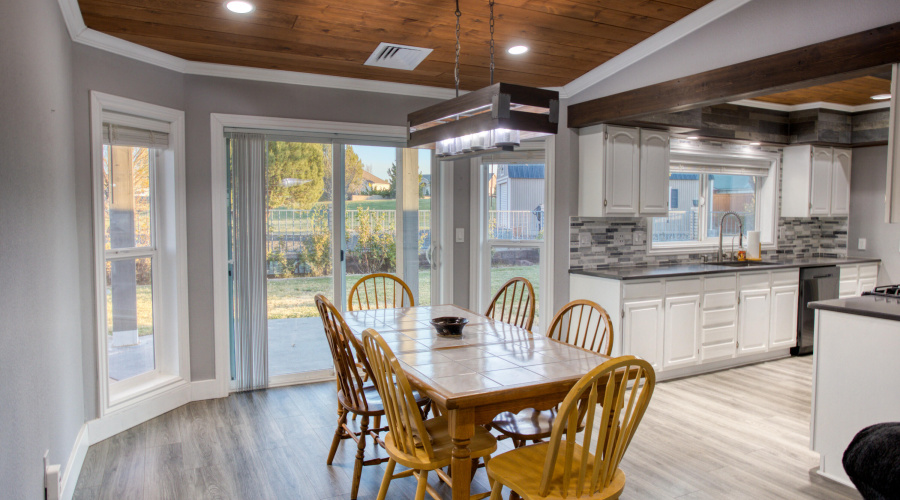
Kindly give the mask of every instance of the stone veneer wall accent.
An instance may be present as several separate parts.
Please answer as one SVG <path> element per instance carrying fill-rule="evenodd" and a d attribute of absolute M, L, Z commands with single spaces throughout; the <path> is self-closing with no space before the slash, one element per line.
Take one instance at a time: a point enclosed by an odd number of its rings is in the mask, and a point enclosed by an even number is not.
<path fill-rule="evenodd" d="M 653 255 L 647 253 L 648 218 L 590 218 L 572 217 L 570 221 L 570 269 L 593 269 L 628 266 L 650 266 L 701 261 L 702 254 L 713 256 L 714 252 L 683 253 L 671 255 Z M 779 218 L 777 250 L 763 250 L 763 258 L 776 259 L 780 257 L 802 258 L 817 257 L 846 257 L 848 241 L 848 218 Z M 591 235 L 591 245 L 579 246 L 580 236 L 583 232 Z M 633 244 L 635 232 L 639 233 L 638 238 L 640 244 Z M 730 241 L 726 239 L 724 246 L 729 249 Z"/>

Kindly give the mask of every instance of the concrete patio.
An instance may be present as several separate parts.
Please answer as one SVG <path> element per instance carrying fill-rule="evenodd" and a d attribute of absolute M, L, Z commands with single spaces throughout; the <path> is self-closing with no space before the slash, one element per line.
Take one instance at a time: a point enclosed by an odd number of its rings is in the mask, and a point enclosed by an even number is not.
<path fill-rule="evenodd" d="M 333 368 L 331 356 L 320 318 L 308 318 L 274 319 L 268 321 L 269 351 L 269 375 L 273 376 L 327 369 Z M 109 376 L 112 381 L 123 380 L 153 369 L 153 335 L 140 337 L 140 344 L 134 346 L 112 347 L 109 351 Z"/>

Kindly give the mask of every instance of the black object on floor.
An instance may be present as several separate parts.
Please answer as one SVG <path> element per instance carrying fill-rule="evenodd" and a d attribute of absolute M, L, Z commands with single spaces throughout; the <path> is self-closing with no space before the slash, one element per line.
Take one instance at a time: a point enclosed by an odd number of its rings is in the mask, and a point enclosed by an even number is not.
<path fill-rule="evenodd" d="M 857 433 L 845 451 L 842 460 L 843 466 L 851 480 L 866 500 L 900 500 L 900 422 L 876 424 L 865 428 Z"/>

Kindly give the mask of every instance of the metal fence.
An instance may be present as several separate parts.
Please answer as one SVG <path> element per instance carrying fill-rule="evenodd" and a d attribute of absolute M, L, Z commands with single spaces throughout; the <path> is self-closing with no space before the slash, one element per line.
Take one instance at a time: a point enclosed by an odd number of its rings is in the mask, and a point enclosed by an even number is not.
<path fill-rule="evenodd" d="M 697 209 L 682 211 L 670 211 L 667 218 L 656 218 L 653 223 L 652 230 L 652 237 L 654 242 L 664 242 L 695 241 L 699 239 L 699 213 Z M 710 219 L 707 225 L 707 237 L 718 237 L 721 220 L 726 211 L 715 211 L 710 213 Z M 755 217 L 755 212 L 736 212 L 742 219 L 745 232 L 756 228 Z M 737 235 L 740 225 L 734 217 L 730 217 L 725 220 L 724 235 Z"/>
<path fill-rule="evenodd" d="M 540 210 L 531 211 L 525 210 L 490 210 L 488 223 L 489 231 L 489 238 L 496 239 L 533 240 L 542 239 L 543 221 L 544 212 Z"/>

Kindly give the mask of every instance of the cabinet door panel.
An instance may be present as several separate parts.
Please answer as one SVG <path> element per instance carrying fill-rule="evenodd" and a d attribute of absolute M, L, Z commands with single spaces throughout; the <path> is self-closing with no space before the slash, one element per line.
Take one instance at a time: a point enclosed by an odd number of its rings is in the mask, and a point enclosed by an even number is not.
<path fill-rule="evenodd" d="M 770 327 L 770 298 L 771 290 L 767 289 L 742 290 L 740 294 L 738 344 L 738 355 L 757 353 L 767 351 Z"/>
<path fill-rule="evenodd" d="M 669 182 L 669 134 L 665 132 L 640 129 L 640 173 L 639 210 L 642 215 L 659 215 L 666 216 L 668 212 Z"/>
<path fill-rule="evenodd" d="M 876 278 L 859 278 L 859 284 L 858 289 L 856 295 L 862 295 L 863 292 L 871 291 L 875 288 L 876 284 Z"/>
<path fill-rule="evenodd" d="M 672 297 L 666 297 L 664 345 L 664 367 L 667 368 L 698 363 L 699 358 L 699 349 L 698 342 L 699 324 L 698 315 L 700 307 L 700 295 L 689 295 L 688 296 Z"/>
<path fill-rule="evenodd" d="M 796 345 L 799 285 L 787 285 L 785 286 L 777 286 L 772 288 L 772 302 L 771 325 L 769 345 L 769 349 L 791 347 Z"/>
<path fill-rule="evenodd" d="M 831 194 L 831 215 L 849 215 L 850 189 L 851 167 L 851 151 L 839 149 L 835 149 L 833 153 L 833 164 Z"/>
<path fill-rule="evenodd" d="M 810 195 L 810 208 L 809 215 L 814 216 L 829 215 L 831 208 L 830 203 L 832 183 L 833 156 L 831 148 L 818 148 L 814 147 L 812 153 L 813 156 L 812 161 Z"/>
<path fill-rule="evenodd" d="M 664 323 L 663 303 L 662 299 L 652 299 L 654 300 L 628 301 L 623 303 L 624 321 L 623 328 L 624 336 L 628 343 L 625 347 L 624 352 L 642 358 L 647 361 L 658 371 L 662 369 L 662 343 Z"/>
<path fill-rule="evenodd" d="M 637 129 L 610 126 L 608 130 L 608 136 L 606 140 L 606 151 L 605 182 L 606 186 L 605 210 L 606 214 L 623 214 L 636 215 L 638 211 L 637 203 L 639 182 L 639 157 L 640 151 L 638 133 Z"/>

